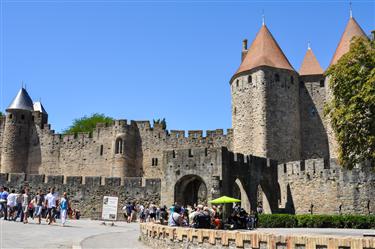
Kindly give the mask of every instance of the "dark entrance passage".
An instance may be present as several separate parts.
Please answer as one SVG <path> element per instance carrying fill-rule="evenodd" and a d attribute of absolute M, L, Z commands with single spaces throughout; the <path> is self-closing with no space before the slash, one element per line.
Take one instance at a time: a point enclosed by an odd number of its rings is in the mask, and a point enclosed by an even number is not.
<path fill-rule="evenodd" d="M 202 204 L 207 202 L 207 189 L 206 185 L 202 179 L 202 178 L 196 175 L 187 175 L 183 177 L 176 183 L 174 191 L 175 191 L 174 196 L 175 201 L 177 204 L 185 206 L 186 205 Z"/>

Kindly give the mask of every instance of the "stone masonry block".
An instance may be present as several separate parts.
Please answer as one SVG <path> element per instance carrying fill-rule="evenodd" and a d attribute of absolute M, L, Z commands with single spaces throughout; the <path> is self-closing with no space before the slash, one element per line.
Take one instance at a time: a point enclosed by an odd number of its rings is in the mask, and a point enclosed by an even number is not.
<path fill-rule="evenodd" d="M 105 180 L 105 185 L 112 186 L 120 186 L 121 184 L 121 178 L 119 177 L 106 177 Z"/>
<path fill-rule="evenodd" d="M 82 177 L 80 176 L 67 176 L 66 180 L 66 184 L 71 185 L 81 185 L 82 183 Z"/>
<path fill-rule="evenodd" d="M 29 174 L 28 176 L 27 174 L 27 178 L 26 176 L 28 182 L 34 184 L 43 184 L 45 181 L 45 175 L 33 174 Z"/>
<path fill-rule="evenodd" d="M 47 183 L 52 184 L 63 184 L 64 177 L 63 175 L 59 175 L 53 176 L 49 175 L 51 176 L 47 176 Z"/>

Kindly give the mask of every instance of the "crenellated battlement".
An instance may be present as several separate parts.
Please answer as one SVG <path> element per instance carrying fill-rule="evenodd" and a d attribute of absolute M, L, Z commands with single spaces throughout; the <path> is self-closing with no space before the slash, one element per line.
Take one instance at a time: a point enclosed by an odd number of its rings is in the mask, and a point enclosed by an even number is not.
<path fill-rule="evenodd" d="M 36 185 L 40 184 L 57 185 L 67 185 L 72 186 L 85 185 L 90 187 L 97 186 L 125 187 L 128 188 L 156 188 L 160 187 L 161 180 L 158 178 L 127 177 L 122 178 L 118 177 L 85 176 L 74 176 L 52 175 L 36 174 L 14 173 L 0 173 L 0 185 L 17 185 L 21 184 L 26 185 Z"/>

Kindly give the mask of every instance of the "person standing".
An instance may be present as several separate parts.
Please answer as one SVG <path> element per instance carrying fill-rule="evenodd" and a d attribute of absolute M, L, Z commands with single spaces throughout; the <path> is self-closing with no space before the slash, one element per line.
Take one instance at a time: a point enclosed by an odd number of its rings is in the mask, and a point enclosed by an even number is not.
<path fill-rule="evenodd" d="M 20 222 L 23 222 L 23 211 L 22 206 L 23 200 L 23 196 L 25 192 L 24 189 L 21 189 L 17 195 L 16 200 L 16 209 L 17 213 L 16 214 L 16 218 L 14 219 L 20 218 Z"/>
<path fill-rule="evenodd" d="M 8 215 L 7 206 L 7 198 L 9 194 L 6 187 L 1 186 L 0 189 L 0 208 L 3 213 L 4 217 L 4 220 L 7 220 L 7 213 Z"/>
<path fill-rule="evenodd" d="M 62 225 L 63 226 L 64 226 L 67 218 L 67 213 L 69 205 L 69 202 L 67 197 L 67 193 L 65 192 L 64 192 L 62 197 L 60 201 L 60 214 Z"/>
<path fill-rule="evenodd" d="M 7 205 L 9 217 L 9 220 L 11 220 L 15 221 L 16 217 L 15 212 L 16 214 L 17 197 L 17 193 L 16 195 L 14 188 L 9 195 L 7 197 Z"/>
<path fill-rule="evenodd" d="M 50 192 L 46 195 L 45 200 L 45 204 L 47 207 L 47 215 L 46 222 L 48 219 L 48 225 L 55 221 L 56 205 L 57 198 L 56 197 L 54 190 L 54 188 L 50 188 Z"/>
<path fill-rule="evenodd" d="M 22 202 L 22 206 L 21 221 L 23 220 L 23 223 L 26 224 L 28 223 L 28 207 L 31 200 L 28 187 L 27 189 L 26 187 L 25 190 L 23 194 Z"/>

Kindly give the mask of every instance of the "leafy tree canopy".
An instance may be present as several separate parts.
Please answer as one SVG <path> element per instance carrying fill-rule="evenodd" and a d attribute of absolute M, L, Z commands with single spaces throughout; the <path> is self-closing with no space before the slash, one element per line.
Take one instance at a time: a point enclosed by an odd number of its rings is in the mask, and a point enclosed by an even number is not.
<path fill-rule="evenodd" d="M 95 128 L 97 123 L 112 123 L 114 119 L 110 117 L 105 116 L 104 114 L 95 113 L 90 116 L 86 116 L 74 120 L 72 125 L 67 129 L 62 132 L 65 134 L 74 134 L 80 132 L 92 132 Z"/>
<path fill-rule="evenodd" d="M 155 120 L 154 118 L 153 123 L 156 124 L 162 124 L 162 128 L 165 129 L 166 129 L 167 125 L 166 123 L 166 119 L 164 118 L 162 119 L 157 119 Z"/>
<path fill-rule="evenodd" d="M 331 100 L 325 107 L 325 113 L 331 118 L 331 124 L 336 136 L 339 146 L 339 160 L 345 167 L 352 168 L 356 163 L 369 161 L 374 168 L 375 158 L 375 42 L 364 38 L 353 38 L 349 52 L 342 56 L 339 61 L 328 69 L 326 74 L 330 77 L 330 86 L 333 96 Z"/>

